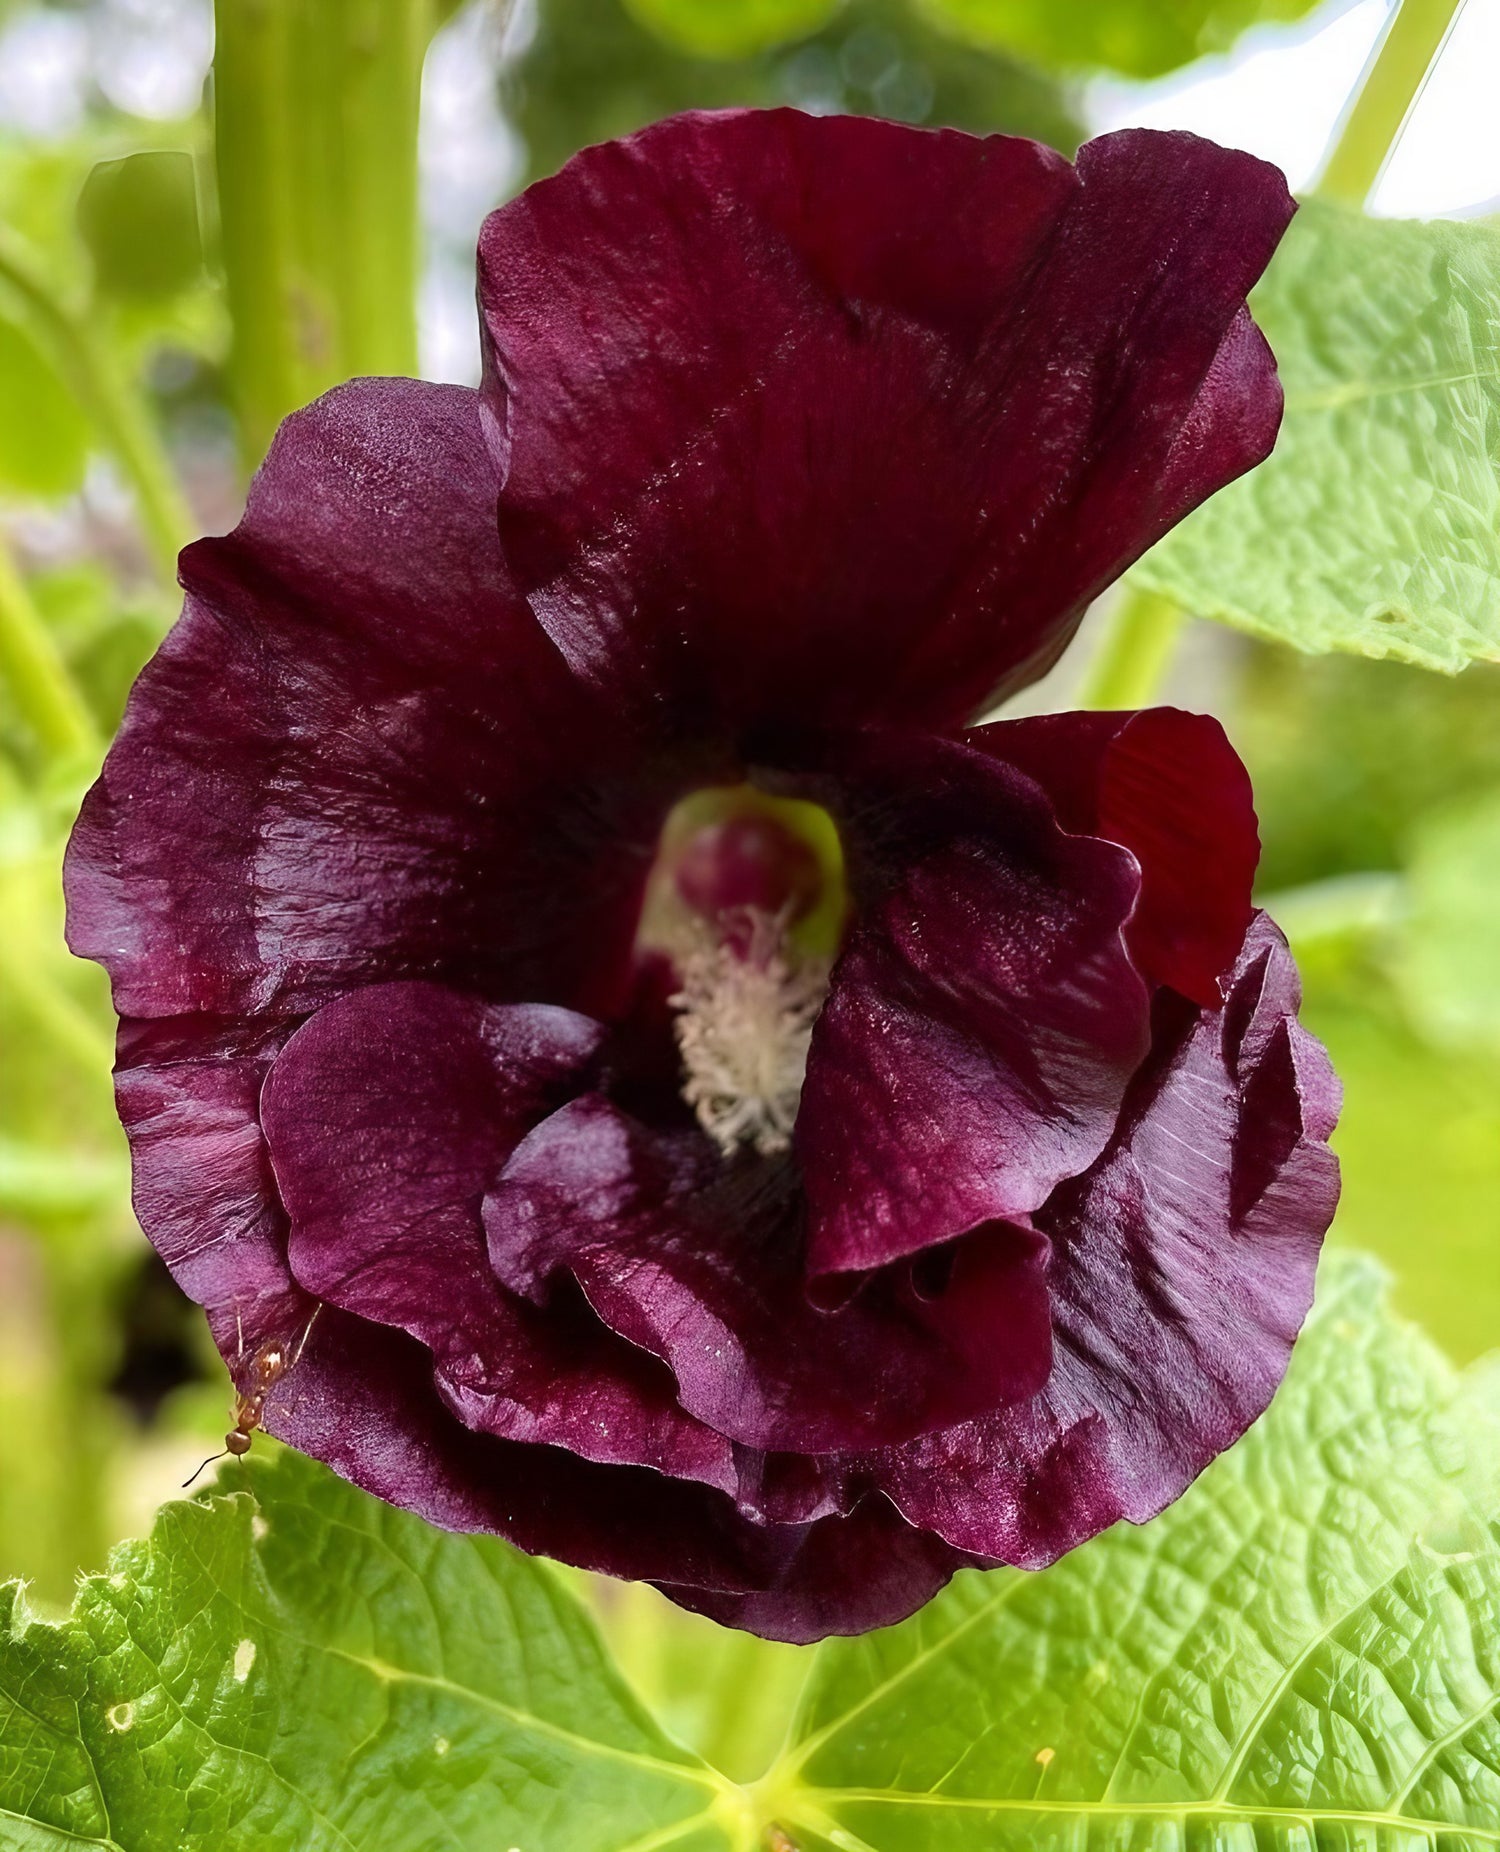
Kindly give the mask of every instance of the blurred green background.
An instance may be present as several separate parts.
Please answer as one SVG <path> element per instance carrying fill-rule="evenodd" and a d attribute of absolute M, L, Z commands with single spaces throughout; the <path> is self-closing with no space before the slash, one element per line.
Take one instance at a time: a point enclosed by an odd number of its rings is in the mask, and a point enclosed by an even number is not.
<path fill-rule="evenodd" d="M 1245 26 L 1306 11 L 1292 0 L 628 0 L 539 0 L 518 9 L 417 0 L 220 0 L 217 52 L 208 0 L 92 0 L 78 5 L 0 5 L 0 1170 L 0 1575 L 29 1577 L 38 1603 L 61 1606 L 115 1538 L 140 1531 L 223 1430 L 230 1392 L 201 1322 L 151 1255 L 130 1214 L 126 1157 L 109 1098 L 111 1019 L 103 977 L 64 950 L 58 872 L 66 830 L 138 670 L 175 616 L 171 561 L 182 540 L 233 524 L 249 472 L 282 413 L 344 376 L 373 370 L 473 374 L 472 241 L 481 213 L 580 146 L 685 107 L 778 102 L 1037 135 L 1070 153 L 1084 133 L 1093 79 L 1151 79 L 1229 45 Z M 1500 671 L 1477 666 L 1455 680 L 1353 657 L 1307 658 L 1200 623 L 1179 644 L 1161 693 L 1220 714 L 1254 773 L 1264 841 L 1262 887 L 1303 957 L 1309 1025 L 1328 1042 L 1348 1093 L 1339 1134 L 1346 1190 L 1333 1238 L 1375 1251 L 1396 1272 L 1399 1302 L 1462 1361 L 1496 1344 L 1500 1322 Z M 686 1621 L 641 1591 L 606 1589 L 599 1602 L 627 1665 L 690 1741 L 745 1757 L 797 1657 Z M 1094 621 L 1028 707 L 1068 705 L 1087 672 Z M 708 1683 L 703 1654 L 745 1656 L 746 1677 Z"/>

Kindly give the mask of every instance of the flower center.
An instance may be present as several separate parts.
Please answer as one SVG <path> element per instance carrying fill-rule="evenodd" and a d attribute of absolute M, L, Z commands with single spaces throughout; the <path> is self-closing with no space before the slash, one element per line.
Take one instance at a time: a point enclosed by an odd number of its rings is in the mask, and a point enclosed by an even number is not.
<path fill-rule="evenodd" d="M 642 941 L 671 956 L 680 986 L 669 999 L 682 1068 L 681 1095 L 726 1157 L 745 1147 L 767 1156 L 788 1149 L 800 1098 L 812 1031 L 827 992 L 846 907 L 841 848 L 831 818 L 816 805 L 768 796 L 748 786 L 700 791 L 678 805 L 667 821 L 643 919 Z"/>
<path fill-rule="evenodd" d="M 727 1156 L 746 1144 L 763 1155 L 787 1150 L 801 1094 L 813 1026 L 827 992 L 830 961 L 792 949 L 784 918 L 746 907 L 736 922 L 736 931 L 687 954 L 680 961 L 681 989 L 668 1000 L 677 1012 L 675 1029 L 685 1074 L 682 1094 L 701 1124 Z"/>

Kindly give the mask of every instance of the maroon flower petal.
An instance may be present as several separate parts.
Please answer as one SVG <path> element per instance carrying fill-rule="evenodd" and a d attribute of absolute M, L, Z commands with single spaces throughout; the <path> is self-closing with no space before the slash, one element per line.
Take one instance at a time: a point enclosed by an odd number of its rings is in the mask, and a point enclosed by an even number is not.
<path fill-rule="evenodd" d="M 135 1159 L 136 1204 L 143 1226 L 185 1290 L 207 1307 L 218 1346 L 239 1378 L 261 1344 L 274 1341 L 300 1354 L 267 1403 L 266 1431 L 330 1465 L 356 1484 L 447 1529 L 494 1532 L 529 1550 L 613 1575 L 670 1582 L 674 1596 L 691 1587 L 697 1604 L 752 1599 L 742 1623 L 775 1638 L 809 1639 L 814 1614 L 836 1620 L 840 1526 L 747 1520 L 720 1491 L 638 1466 L 595 1464 L 564 1448 L 520 1443 L 469 1430 L 438 1397 L 429 1349 L 398 1330 L 372 1324 L 310 1297 L 292 1278 L 285 1261 L 285 1226 L 255 1108 L 274 1046 L 255 1048 L 220 1024 L 186 1021 L 123 1025 L 119 1096 Z M 860 1588 L 850 1591 L 845 1611 L 894 1621 L 921 1604 L 961 1559 L 938 1541 L 892 1523 L 889 1510 L 872 1526 L 864 1519 L 847 1529 L 866 1542 Z M 740 1460 L 759 1502 L 816 1514 L 831 1502 L 814 1484 L 797 1497 L 795 1461 Z M 879 1540 L 888 1529 L 895 1541 L 878 1576 Z"/>
<path fill-rule="evenodd" d="M 1126 944 L 1143 975 L 1211 1008 L 1221 1002 L 1220 979 L 1234 961 L 1252 918 L 1251 891 L 1260 852 L 1250 778 L 1217 720 L 1168 707 L 1137 712 L 1052 714 L 973 729 L 965 737 L 970 744 L 1017 767 L 1043 786 L 1064 829 L 1103 836 L 1128 848 L 1142 866 L 1140 903 L 1126 928 Z"/>
<path fill-rule="evenodd" d="M 583 154 L 488 220 L 479 246 L 488 410 L 504 477 L 500 531 L 537 615 L 579 674 L 655 724 L 749 730 L 815 718 L 959 720 L 1055 660 L 1087 601 L 1194 505 L 1267 454 L 1281 413 L 1273 364 L 1243 305 L 1293 211 L 1281 174 L 1263 163 L 1185 135 L 1130 131 L 1089 144 L 1075 169 L 1034 143 L 776 111 L 683 116 Z"/>
<path fill-rule="evenodd" d="M 701 1137 L 657 1138 L 597 1094 L 559 1110 L 520 1143 L 484 1208 L 492 1265 L 512 1290 L 539 1294 L 562 1269 L 574 1276 L 597 1313 L 615 1332 L 670 1364 L 683 1408 L 745 1447 L 820 1451 L 883 1444 L 927 1431 L 1040 1389 L 1050 1369 L 1045 1243 L 1029 1231 L 1003 1226 L 977 1231 L 954 1255 L 948 1277 L 913 1278 L 911 1268 L 892 1269 L 834 1307 L 821 1309 L 807 1297 L 794 1189 L 786 1166 L 729 1170 Z"/>
<path fill-rule="evenodd" d="M 270 1072 L 260 1110 L 283 1202 L 292 1221 L 286 1255 L 293 1277 L 312 1295 L 374 1324 L 399 1326 L 433 1354 L 438 1392 L 466 1426 L 506 1438 L 562 1446 L 587 1459 L 647 1466 L 734 1490 L 735 1476 L 729 1443 L 681 1412 L 668 1373 L 639 1351 L 618 1341 L 580 1304 L 555 1304 L 544 1313 L 501 1289 L 488 1265 L 479 1205 L 519 1139 L 585 1083 L 603 1036 L 596 1023 L 547 1006 L 490 1006 L 430 984 L 371 986 L 324 1008 L 291 1038 Z"/>
<path fill-rule="evenodd" d="M 86 803 L 67 858 L 70 944 L 109 968 L 122 1014 L 303 1010 L 352 984 L 406 976 L 452 976 L 514 998 L 576 1001 L 615 983 L 629 944 L 643 863 L 664 799 L 641 794 L 650 772 L 600 782 L 610 732 L 508 585 L 493 527 L 496 481 L 471 392 L 401 380 L 362 380 L 287 420 L 253 486 L 245 519 L 230 537 L 199 542 L 182 556 L 187 609 L 136 685 L 122 730 Z"/>
<path fill-rule="evenodd" d="M 1040 1397 L 871 1460 L 876 1479 L 910 1520 L 962 1548 L 1027 1567 L 1041 1567 L 1119 1517 L 1142 1523 L 1165 1507 L 1263 1411 L 1280 1381 L 1311 1298 L 1319 1248 L 1338 1199 L 1338 1164 L 1324 1142 L 1336 1116 L 1339 1090 L 1322 1048 L 1294 1021 L 1298 994 L 1294 967 L 1277 928 L 1258 914 L 1244 945 L 1222 1011 L 1196 1011 L 1166 991 L 1159 995 L 1159 1044 L 1131 1089 L 1112 1145 L 1088 1176 L 1061 1189 L 1036 1220 L 1050 1237 L 1055 1369 Z"/>
<path fill-rule="evenodd" d="M 867 1269 L 955 1237 L 985 1222 L 1026 1216 L 1104 1150 L 1126 1085 L 1149 1045 L 1148 996 L 1121 938 L 1140 886 L 1132 858 L 1112 842 L 1064 833 L 1040 789 L 1028 778 L 955 742 L 885 739 L 843 746 L 837 790 L 829 794 L 845 833 L 855 882 L 867 890 L 813 1034 L 795 1136 L 809 1211 L 808 1265 L 814 1273 Z"/>
<path fill-rule="evenodd" d="M 665 1583 L 658 1584 L 675 1602 L 724 1624 L 783 1641 L 811 1644 L 832 1634 L 853 1635 L 893 1624 L 913 1613 L 947 1583 L 957 1569 L 976 1565 L 978 1559 L 953 1549 L 939 1538 L 908 1524 L 884 1497 L 864 1498 L 848 1516 L 826 1518 L 807 1528 L 768 1587 L 746 1594 Z"/>

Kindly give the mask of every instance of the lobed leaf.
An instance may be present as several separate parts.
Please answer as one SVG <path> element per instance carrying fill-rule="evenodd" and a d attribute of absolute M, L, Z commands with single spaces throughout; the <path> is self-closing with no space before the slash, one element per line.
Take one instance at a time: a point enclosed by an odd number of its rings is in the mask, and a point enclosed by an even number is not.
<path fill-rule="evenodd" d="M 1171 1510 L 1143 1529 L 1121 1526 L 1041 1575 L 965 1576 L 908 1624 L 822 1650 L 784 1764 L 771 1782 L 798 1845 L 865 1852 L 1334 1852 L 1483 1852 L 1500 1845 L 1500 1534 L 1489 1522 L 1500 1415 L 1492 1377 L 1476 1392 L 1419 1335 L 1383 1314 L 1379 1273 L 1364 1261 L 1333 1265 L 1287 1382 L 1268 1415 Z"/>
<path fill-rule="evenodd" d="M 669 1840 L 683 1852 L 716 1852 L 727 1843 L 714 1818 L 723 1783 L 651 1723 L 605 1659 L 589 1618 L 548 1569 L 491 1540 L 445 1535 L 358 1492 L 318 1466 L 290 1453 L 223 1473 L 218 1497 L 164 1506 L 149 1542 L 122 1546 L 106 1575 L 85 1582 L 69 1620 L 54 1624 L 33 1618 L 14 1585 L 0 1597 L 0 1846 L 111 1846 L 119 1852 L 340 1852 L 494 1848 L 496 1852 L 641 1852 Z"/>
<path fill-rule="evenodd" d="M 1251 304 L 1278 360 L 1287 398 L 1284 423 L 1272 458 L 1205 504 L 1145 556 L 1131 576 L 1191 611 L 1309 651 L 1345 650 L 1455 673 L 1473 659 L 1500 659 L 1500 234 L 1494 225 L 1376 220 L 1314 201 L 1304 205 Z"/>
<path fill-rule="evenodd" d="M 33 1619 L 13 1588 L 0 1615 L 0 1846 L 277 1852 L 454 1847 L 464 1852 L 752 1852 L 1492 1852 L 1500 1843 L 1500 1367 L 1459 1375 L 1425 1339 L 1384 1312 L 1382 1277 L 1367 1261 L 1335 1260 L 1286 1385 L 1267 1416 L 1170 1511 L 1146 1527 L 1121 1526 L 1042 1574 L 968 1574 L 902 1627 L 820 1648 L 785 1753 L 762 1781 L 739 1788 L 670 1741 L 626 1691 L 581 1609 L 551 1572 L 493 1541 L 441 1535 L 291 1454 L 231 1470 L 219 1495 L 164 1508 L 150 1543 L 126 1546 L 59 1624 Z"/>

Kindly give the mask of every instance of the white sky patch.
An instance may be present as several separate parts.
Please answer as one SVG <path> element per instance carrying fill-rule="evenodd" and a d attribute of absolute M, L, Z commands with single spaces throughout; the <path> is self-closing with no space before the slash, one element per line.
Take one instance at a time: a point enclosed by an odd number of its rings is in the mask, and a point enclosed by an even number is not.
<path fill-rule="evenodd" d="M 16 13 L 0 32 L 0 124 L 41 140 L 65 139 L 81 126 L 85 115 L 91 53 L 88 21 L 76 15 L 27 8 Z"/>
<path fill-rule="evenodd" d="M 1281 166 L 1294 189 L 1305 189 L 1318 172 L 1343 110 L 1380 37 L 1390 10 L 1387 0 L 1332 0 L 1297 26 L 1252 28 L 1230 54 L 1208 58 L 1158 81 L 1141 84 L 1099 78 L 1086 89 L 1085 108 L 1091 128 L 1098 132 L 1129 125 L 1188 129 L 1230 146 L 1241 147 Z M 1500 62 L 1500 0 L 1469 0 L 1371 202 L 1374 210 L 1386 215 L 1419 217 L 1464 212 L 1500 196 L 1500 136 L 1494 99 Z"/>
<path fill-rule="evenodd" d="M 82 128 L 90 108 L 100 97 L 125 113 L 148 120 L 175 120 L 191 114 L 199 105 L 213 49 L 212 0 L 92 0 L 92 4 L 64 12 L 34 4 L 16 9 L 0 32 L 0 124 L 42 141 L 64 140 Z"/>
<path fill-rule="evenodd" d="M 424 378 L 468 384 L 478 383 L 480 363 L 474 288 L 474 253 L 479 228 L 486 214 L 513 192 L 525 167 L 525 149 L 500 110 L 497 91 L 499 71 L 512 50 L 514 29 L 490 0 L 470 0 L 434 38 L 423 71 L 420 138 L 421 197 L 428 256 L 419 297 L 420 362 Z"/>
<path fill-rule="evenodd" d="M 103 0 L 95 6 L 93 77 L 106 98 L 123 112 L 152 119 L 169 120 L 190 115 L 199 105 L 212 56 L 213 26 L 211 6 L 204 0 Z"/>
<path fill-rule="evenodd" d="M 1500 115 L 1496 108 L 1500 87 L 1500 0 L 1468 0 L 1413 112 L 1399 146 L 1371 201 L 1374 211 L 1391 216 L 1416 216 L 1471 211 L 1478 207 L 1500 210 Z"/>

